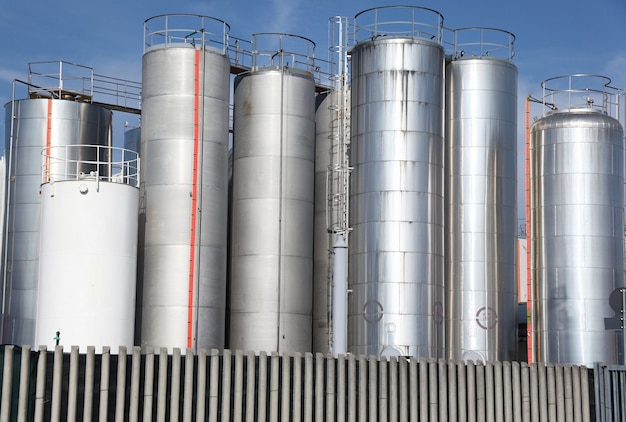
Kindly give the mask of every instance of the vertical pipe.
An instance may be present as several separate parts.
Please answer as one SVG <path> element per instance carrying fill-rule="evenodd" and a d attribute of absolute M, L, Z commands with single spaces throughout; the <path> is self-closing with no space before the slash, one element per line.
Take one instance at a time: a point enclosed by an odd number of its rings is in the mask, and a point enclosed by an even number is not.
<path fill-rule="evenodd" d="M 196 413 L 196 419 L 200 421 L 204 421 L 206 412 L 206 397 L 207 375 L 207 354 L 206 349 L 199 349 L 197 355 L 198 362 L 197 369 L 197 390 Z"/>
<path fill-rule="evenodd" d="M 78 390 L 78 375 L 79 369 L 78 364 L 79 350 L 79 346 L 71 346 L 70 359 L 70 364 L 68 388 L 67 417 L 67 422 L 73 422 L 76 420 L 78 400 L 77 402 Z"/>
<path fill-rule="evenodd" d="M 345 422 L 345 416 L 347 401 L 347 397 L 346 368 L 346 355 L 340 355 L 337 359 L 336 364 L 337 368 L 336 369 L 336 398 L 336 418 L 337 422 Z"/>
<path fill-rule="evenodd" d="M 52 392 L 51 415 L 51 422 L 59 422 L 60 420 L 61 409 L 62 389 L 63 367 L 63 346 L 56 346 L 54 353 Z"/>
<path fill-rule="evenodd" d="M 110 369 L 110 346 L 104 346 L 103 348 L 101 360 L 100 389 L 99 421 L 103 421 L 108 420 L 108 401 L 109 391 Z"/>
<path fill-rule="evenodd" d="M 333 247 L 334 258 L 333 267 L 333 290 L 332 337 L 333 341 L 332 346 L 333 355 L 337 357 L 341 354 L 347 354 L 347 291 L 348 287 L 347 282 L 347 269 L 348 261 L 347 246 L 342 234 L 338 234 L 336 242 Z"/>
<path fill-rule="evenodd" d="M 243 418 L 243 399 L 244 395 L 243 393 L 244 389 L 243 362 L 244 358 L 243 353 L 241 350 L 235 351 L 235 375 L 234 386 L 233 409 L 233 422 L 242 422 Z"/>
<path fill-rule="evenodd" d="M 12 388 L 13 378 L 12 376 L 13 372 L 13 360 L 15 345 L 7 345 L 4 349 L 3 383 L 2 384 L 2 395 L 0 409 L 0 421 L 4 422 L 8 422 L 10 417 Z"/>
<path fill-rule="evenodd" d="M 194 386 L 193 382 L 194 378 L 194 354 L 193 349 L 187 347 L 184 361 L 185 367 L 184 384 L 183 399 L 183 421 L 187 422 L 191 422 L 192 418 L 193 400 L 193 394 Z"/>
<path fill-rule="evenodd" d="M 139 395 L 141 379 L 140 377 L 141 373 L 141 348 L 137 346 L 134 346 L 132 353 L 131 382 L 130 400 L 129 409 L 129 422 L 136 422 L 139 418 L 139 411 L 140 395 Z"/>
<path fill-rule="evenodd" d="M 526 97 L 525 130 L 525 189 L 526 241 L 526 281 L 527 303 L 527 362 L 530 363 L 534 361 L 534 343 L 533 338 L 534 322 L 532 304 L 533 304 L 532 295 L 531 260 L 532 236 L 530 222 L 531 215 L 530 212 L 530 136 L 530 97 Z"/>
<path fill-rule="evenodd" d="M 255 361 L 256 357 L 253 351 L 249 351 L 247 355 L 247 368 L 246 391 L 246 422 L 255 422 L 255 399 L 257 390 L 256 385 L 256 368 Z"/>
<path fill-rule="evenodd" d="M 154 350 L 151 346 L 146 349 L 145 360 L 144 392 L 143 401 L 143 418 L 144 422 L 151 422 L 152 420 L 153 399 L 154 393 Z"/>
<path fill-rule="evenodd" d="M 167 385 L 168 363 L 168 352 L 167 348 L 160 348 L 159 353 L 159 362 L 158 383 L 157 390 L 158 388 L 157 405 L 157 422 L 165 422 L 167 405 L 166 399 L 167 397 Z"/>
<path fill-rule="evenodd" d="M 34 418 L 35 422 L 43 422 L 44 413 L 45 409 L 46 393 L 46 359 L 47 351 L 46 346 L 39 346 L 36 387 L 35 400 L 35 411 Z"/>
<path fill-rule="evenodd" d="M 180 400 L 180 396 L 181 366 L 181 349 L 176 347 L 177 348 L 173 348 L 172 361 L 171 381 L 170 386 L 170 422 L 176 422 L 179 420 Z"/>
<path fill-rule="evenodd" d="M 550 421 L 557 421 L 557 399 L 555 366 L 551 364 L 546 364 L 546 383 L 548 403 L 548 416 Z"/>
<path fill-rule="evenodd" d="M 219 400 L 219 383 L 220 375 L 219 373 L 220 361 L 219 351 L 216 349 L 212 349 L 210 356 L 209 392 L 209 422 L 218 422 Z"/>
<path fill-rule="evenodd" d="M 18 409 L 17 422 L 24 422 L 27 420 L 28 412 L 29 393 L 30 381 L 30 346 L 28 344 L 22 348 L 21 357 L 20 380 L 20 384 L 18 402 Z M 85 422 L 89 422 L 86 419 Z"/>

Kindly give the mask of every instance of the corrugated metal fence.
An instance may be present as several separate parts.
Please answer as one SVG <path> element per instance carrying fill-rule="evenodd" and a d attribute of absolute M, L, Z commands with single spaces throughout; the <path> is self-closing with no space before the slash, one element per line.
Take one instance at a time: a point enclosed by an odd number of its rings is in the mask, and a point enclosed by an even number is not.
<path fill-rule="evenodd" d="M 153 421 L 346 421 L 561 421 L 624 420 L 624 367 L 601 367 L 603 390 L 594 387 L 594 371 L 581 366 L 497 362 L 484 364 L 392 358 L 388 359 L 350 355 L 336 359 L 331 356 L 260 354 L 213 350 L 181 353 L 177 348 L 170 354 L 165 350 L 143 352 L 137 347 L 129 353 L 123 348 L 114 356 L 107 347 L 98 355 L 92 347 L 83 355 L 75 346 L 66 354 L 60 345 L 52 352 L 12 346 L 2 346 L 2 391 L 0 421 L 76 421 Z M 608 393 L 612 400 L 608 410 L 603 394 Z M 618 406 L 622 413 L 613 413 Z"/>

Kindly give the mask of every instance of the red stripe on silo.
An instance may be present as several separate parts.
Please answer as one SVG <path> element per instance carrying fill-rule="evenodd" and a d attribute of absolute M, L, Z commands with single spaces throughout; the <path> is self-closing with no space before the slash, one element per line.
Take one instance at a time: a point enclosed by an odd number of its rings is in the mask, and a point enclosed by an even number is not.
<path fill-rule="evenodd" d="M 50 152 L 51 142 L 52 120 L 52 99 L 49 99 L 47 106 L 47 114 L 46 137 L 45 163 L 44 176 L 44 182 L 50 182 Z"/>
<path fill-rule="evenodd" d="M 194 108 L 193 153 L 192 178 L 191 213 L 190 243 L 189 262 L 188 299 L 187 343 L 188 348 L 193 347 L 193 317 L 195 266 L 196 234 L 197 210 L 197 192 L 198 170 L 199 132 L 199 124 L 200 76 L 200 51 L 196 49 L 194 63 Z"/>

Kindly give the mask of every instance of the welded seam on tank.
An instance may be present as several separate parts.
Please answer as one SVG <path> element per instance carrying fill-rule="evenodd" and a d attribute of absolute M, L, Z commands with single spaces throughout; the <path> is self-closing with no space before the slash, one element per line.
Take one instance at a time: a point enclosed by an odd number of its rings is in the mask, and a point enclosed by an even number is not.
<path fill-rule="evenodd" d="M 200 55 L 200 51 L 196 49 L 194 60 L 194 111 L 193 160 L 192 171 L 191 214 L 190 241 L 189 264 L 188 297 L 187 336 L 187 348 L 191 348 L 193 344 L 193 314 L 194 292 L 195 264 L 196 234 L 197 206 L 197 184 L 198 174 L 197 170 L 198 162 L 199 130 L 199 89 L 200 85 L 199 80 L 200 73 L 199 69 Z"/>

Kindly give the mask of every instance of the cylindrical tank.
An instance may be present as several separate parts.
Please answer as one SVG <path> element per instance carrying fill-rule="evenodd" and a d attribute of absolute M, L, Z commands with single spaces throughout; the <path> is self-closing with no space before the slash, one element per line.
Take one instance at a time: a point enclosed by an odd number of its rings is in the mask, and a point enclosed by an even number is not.
<path fill-rule="evenodd" d="M 439 13 L 426 9 L 407 7 L 405 24 L 408 28 L 394 29 L 401 20 L 396 7 L 391 10 L 395 18 L 389 26 L 383 22 L 384 8 L 369 10 L 356 16 L 357 31 L 365 27 L 360 18 L 373 12 L 377 20 L 369 25 L 370 31 L 352 48 L 352 70 L 351 159 L 352 167 L 350 199 L 349 285 L 351 290 L 348 308 L 348 350 L 354 354 L 383 355 L 406 355 L 428 358 L 442 357 L 444 352 L 443 321 L 444 314 L 443 197 L 443 178 L 444 54 L 439 35 L 443 19 Z M 432 26 L 424 25 L 416 19 L 426 13 L 425 18 L 437 22 Z"/>
<path fill-rule="evenodd" d="M 224 348 L 226 293 L 227 193 L 229 86 L 230 64 L 226 54 L 227 24 L 214 18 L 192 15 L 164 15 L 148 19 L 145 24 L 146 48 L 143 55 L 141 136 L 142 180 L 142 207 L 143 257 L 142 281 L 141 346 L 195 348 Z M 203 28 L 193 32 L 188 28 Z"/>
<path fill-rule="evenodd" d="M 609 303 L 609 296 L 616 288 L 624 286 L 624 224 L 623 220 L 624 156 L 623 129 L 618 121 L 605 112 L 607 83 L 602 86 L 594 85 L 577 88 L 578 75 L 543 81 L 544 92 L 551 95 L 544 102 L 557 109 L 547 113 L 531 126 L 530 166 L 531 222 L 531 271 L 534 288 L 534 341 L 539 362 L 591 365 L 595 362 L 618 365 L 621 347 L 618 332 L 605 329 L 605 319 L 616 316 Z M 549 87 L 559 80 L 565 82 L 563 92 L 568 100 L 562 105 Z M 572 104 L 569 100 L 582 100 L 584 104 Z M 591 84 L 592 79 L 584 78 Z"/>
<path fill-rule="evenodd" d="M 41 151 L 46 147 L 69 145 L 110 145 L 112 112 L 98 105 L 67 100 L 36 98 L 11 101 L 5 105 L 6 114 L 5 123 L 6 132 L 5 153 L 7 165 L 6 225 L 4 235 L 4 284 L 7 288 L 4 295 L 4 310 L 2 329 L 2 341 L 6 343 L 35 345 L 35 327 L 38 272 L 40 221 L 40 185 L 42 180 Z"/>
<path fill-rule="evenodd" d="M 230 347 L 234 349 L 286 352 L 311 352 L 313 252 L 314 166 L 315 152 L 315 86 L 310 67 L 298 68 L 296 63 L 309 61 L 309 57 L 298 50 L 276 48 L 271 56 L 278 60 L 277 65 L 259 66 L 235 79 L 234 118 L 232 231 L 231 247 L 232 267 L 231 284 Z M 298 54 L 300 58 L 287 67 L 282 60 Z M 280 43 L 294 35 L 274 34 Z M 268 50 L 255 48 L 256 52 L 267 53 Z M 311 41 L 298 37 L 305 45 Z"/>
<path fill-rule="evenodd" d="M 96 163 L 113 170 L 108 175 L 100 173 L 86 174 L 74 171 L 67 159 L 76 147 L 50 147 L 45 158 L 55 163 L 54 170 L 49 171 L 49 180 L 41 185 L 41 225 L 39 255 L 39 282 L 37 306 L 35 344 L 53 348 L 58 337 L 61 345 L 78 345 L 84 353 L 87 346 L 133 347 L 135 307 L 135 281 L 137 254 L 137 223 L 139 180 L 137 154 L 127 150 L 92 147 L 87 147 L 104 159 Z M 48 171 L 44 163 L 43 172 Z"/>
<path fill-rule="evenodd" d="M 333 237 L 329 230 L 336 222 L 330 221 L 334 215 L 328 213 L 328 190 L 333 188 L 328 186 L 329 181 L 329 168 L 331 161 L 332 114 L 337 112 L 333 107 L 333 92 L 320 93 L 316 98 L 316 106 L 315 121 L 316 125 L 315 152 L 314 248 L 313 253 L 313 301 L 312 334 L 312 351 L 316 353 L 330 353 L 330 344 L 329 307 L 330 283 L 332 278 L 330 274 L 330 259 L 333 242 Z"/>
<path fill-rule="evenodd" d="M 512 62 L 514 36 L 510 32 L 480 28 L 467 28 L 456 30 L 456 52 L 446 66 L 446 146 L 445 207 L 446 313 L 446 358 L 456 360 L 492 361 L 514 359 L 517 345 L 516 224 L 517 161 L 516 132 L 517 69 Z M 480 38 L 481 42 L 468 44 L 464 35 Z M 495 56 L 497 51 L 503 51 L 502 57 Z"/>

